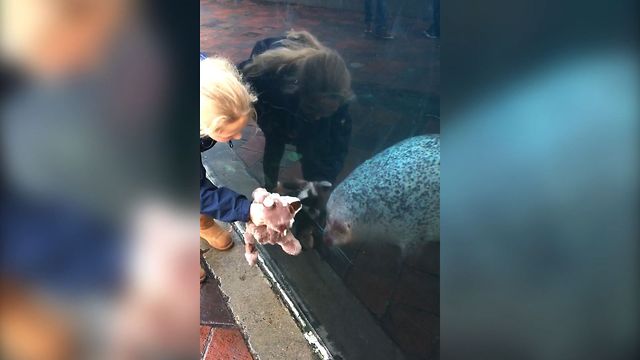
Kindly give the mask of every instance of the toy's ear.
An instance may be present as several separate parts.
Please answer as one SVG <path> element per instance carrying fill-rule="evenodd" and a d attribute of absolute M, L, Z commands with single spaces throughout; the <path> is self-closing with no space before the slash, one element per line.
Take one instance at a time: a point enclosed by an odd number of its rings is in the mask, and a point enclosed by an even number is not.
<path fill-rule="evenodd" d="M 269 194 L 269 193 L 266 189 L 262 188 L 258 188 L 253 191 L 252 196 L 257 203 L 262 203 Z"/>
<path fill-rule="evenodd" d="M 295 201 L 289 204 L 289 209 L 292 215 L 294 215 L 300 210 L 302 206 L 301 201 Z"/>
<path fill-rule="evenodd" d="M 263 204 L 265 207 L 269 208 L 273 208 L 275 205 L 274 199 L 272 197 L 268 197 L 264 199 Z"/>

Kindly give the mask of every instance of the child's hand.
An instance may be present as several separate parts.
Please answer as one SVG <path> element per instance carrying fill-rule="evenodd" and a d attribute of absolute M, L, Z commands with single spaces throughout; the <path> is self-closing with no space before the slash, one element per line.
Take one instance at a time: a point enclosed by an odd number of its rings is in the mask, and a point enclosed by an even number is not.
<path fill-rule="evenodd" d="M 250 221 L 256 225 L 256 226 L 260 226 L 265 224 L 265 212 L 266 208 L 260 203 L 256 203 L 255 200 L 250 206 Z"/>

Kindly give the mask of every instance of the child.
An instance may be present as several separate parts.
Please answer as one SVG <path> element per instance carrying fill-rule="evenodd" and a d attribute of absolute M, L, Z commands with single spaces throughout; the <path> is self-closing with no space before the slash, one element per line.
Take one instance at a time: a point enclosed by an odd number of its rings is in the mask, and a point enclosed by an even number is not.
<path fill-rule="evenodd" d="M 256 98 L 234 65 L 224 59 L 215 57 L 208 58 L 200 53 L 200 148 L 201 152 L 208 150 L 218 142 L 227 142 L 241 138 L 241 132 L 248 122 L 254 120 L 256 115 L 253 105 Z M 214 248 L 222 251 L 230 249 L 233 245 L 230 234 L 219 226 L 213 219 L 229 222 L 238 221 L 247 221 L 252 218 L 260 217 L 260 209 L 252 206 L 252 202 L 244 196 L 237 193 L 227 187 L 216 187 L 206 178 L 206 171 L 201 161 L 200 174 L 200 236 Z M 201 268 L 201 281 L 204 277 L 204 272 Z"/>

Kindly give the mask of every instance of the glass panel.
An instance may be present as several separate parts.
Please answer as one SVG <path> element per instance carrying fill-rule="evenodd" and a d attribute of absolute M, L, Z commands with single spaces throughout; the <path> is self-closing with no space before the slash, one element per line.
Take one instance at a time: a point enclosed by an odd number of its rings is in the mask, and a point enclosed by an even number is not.
<path fill-rule="evenodd" d="M 302 199 L 303 209 L 296 215 L 293 233 L 303 246 L 302 254 L 290 256 L 278 246 L 264 245 L 260 250 L 314 329 L 335 358 L 354 359 L 392 358 L 433 359 L 439 357 L 439 52 L 438 1 L 305 1 L 286 2 L 201 1 L 201 49 L 209 55 L 221 55 L 235 62 L 257 95 L 257 122 L 250 122 L 232 148 L 244 168 L 227 177 L 228 187 L 251 180 L 257 186 Z"/>

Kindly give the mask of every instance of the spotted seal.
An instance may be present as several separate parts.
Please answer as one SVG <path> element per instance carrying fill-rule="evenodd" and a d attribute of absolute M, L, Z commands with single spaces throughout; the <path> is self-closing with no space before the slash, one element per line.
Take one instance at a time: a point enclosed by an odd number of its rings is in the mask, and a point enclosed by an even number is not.
<path fill-rule="evenodd" d="M 329 245 L 340 245 L 355 241 L 389 241 L 397 243 L 404 253 L 420 242 L 439 241 L 440 205 L 440 135 L 425 135 L 410 138 L 386 149 L 357 167 L 346 179 L 335 188 L 327 203 L 327 221 L 323 236 L 325 242 Z"/>

